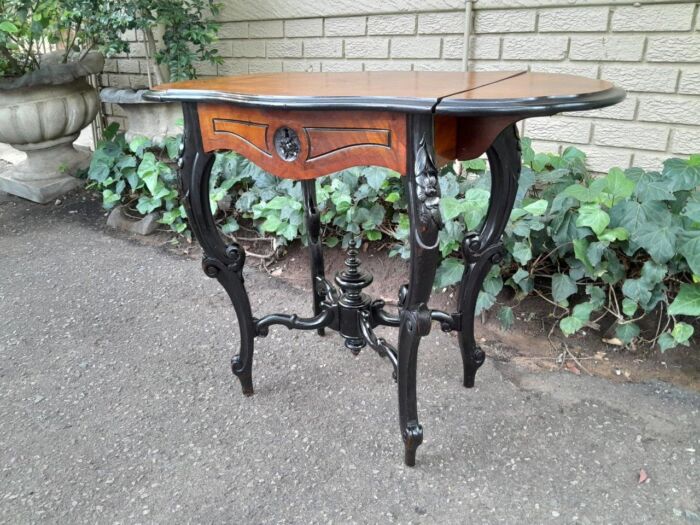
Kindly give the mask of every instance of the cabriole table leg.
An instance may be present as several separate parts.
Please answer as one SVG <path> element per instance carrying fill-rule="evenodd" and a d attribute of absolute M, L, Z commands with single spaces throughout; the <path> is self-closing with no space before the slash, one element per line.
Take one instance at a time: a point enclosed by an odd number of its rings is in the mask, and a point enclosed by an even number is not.
<path fill-rule="evenodd" d="M 418 421 L 417 410 L 416 383 L 417 352 L 421 338 L 430 332 L 431 316 L 426 305 L 429 299 L 439 258 L 439 245 L 438 234 L 441 224 L 439 208 L 439 187 L 433 149 L 433 115 L 409 115 L 406 188 L 408 200 L 410 223 L 410 243 L 409 284 L 401 303 L 398 354 L 398 388 L 400 423 L 405 449 L 405 465 L 415 466 L 416 449 L 423 441 L 423 430 Z"/>
<path fill-rule="evenodd" d="M 232 358 L 231 365 L 233 373 L 239 378 L 244 395 L 253 395 L 252 370 L 255 331 L 251 309 L 242 274 L 245 258 L 245 249 L 236 243 L 224 244 L 211 212 L 209 198 L 209 182 L 214 155 L 203 150 L 196 104 L 184 103 L 183 108 L 185 127 L 181 156 L 178 161 L 180 186 L 191 229 L 204 250 L 203 268 L 207 276 L 217 279 L 227 292 L 236 312 L 241 336 L 239 353 Z"/>
<path fill-rule="evenodd" d="M 491 175 L 491 195 L 487 215 L 483 226 L 479 232 L 471 232 L 466 235 L 462 243 L 462 250 L 465 261 L 465 269 L 460 286 L 459 308 L 461 315 L 461 328 L 459 332 L 459 341 L 463 364 L 463 383 L 466 388 L 474 387 L 476 371 L 484 363 L 485 353 L 476 343 L 474 335 L 474 318 L 477 299 L 483 282 L 492 265 L 500 262 L 503 258 L 504 250 L 501 239 L 512 209 L 516 196 L 521 163 L 520 143 L 515 125 L 510 125 L 501 132 L 487 151 Z"/>

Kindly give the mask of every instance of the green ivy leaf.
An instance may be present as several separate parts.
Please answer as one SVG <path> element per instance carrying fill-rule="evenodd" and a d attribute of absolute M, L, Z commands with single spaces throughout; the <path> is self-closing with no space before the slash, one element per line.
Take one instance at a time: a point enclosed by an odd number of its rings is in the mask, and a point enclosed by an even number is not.
<path fill-rule="evenodd" d="M 559 304 L 563 304 L 567 299 L 567 298 L 576 293 L 578 289 L 576 283 L 567 275 L 558 273 L 553 275 L 552 276 L 552 298 Z"/>
<path fill-rule="evenodd" d="M 676 158 L 672 158 L 664 161 L 662 176 L 672 184 L 672 191 L 689 190 L 693 190 L 700 185 L 700 166 L 690 160 Z"/>
<path fill-rule="evenodd" d="M 387 170 L 382 168 L 373 167 L 369 167 L 364 169 L 362 173 L 365 177 L 369 186 L 376 191 L 379 190 L 387 179 Z"/>
<path fill-rule="evenodd" d="M 496 302 L 496 297 L 481 290 L 478 295 L 475 310 L 475 316 L 479 316 L 482 312 L 491 308 Z"/>
<path fill-rule="evenodd" d="M 463 213 L 467 229 L 474 230 L 480 223 L 486 214 L 490 198 L 490 193 L 485 190 L 477 188 L 470 188 L 465 194 L 462 204 Z"/>
<path fill-rule="evenodd" d="M 442 289 L 457 283 L 461 280 L 464 269 L 464 265 L 462 261 L 454 257 L 450 257 L 442 261 L 442 262 L 438 268 L 436 274 L 434 286 L 438 289 Z"/>
<path fill-rule="evenodd" d="M 671 214 L 664 202 L 654 201 L 639 203 L 633 200 L 626 200 L 615 205 L 610 211 L 611 223 L 613 227 L 624 227 L 630 234 L 632 238 L 640 228 L 649 222 L 653 223 L 666 224 L 671 222 Z"/>
<path fill-rule="evenodd" d="M 266 219 L 261 225 L 261 229 L 265 232 L 276 232 L 280 226 L 283 224 L 277 215 L 271 214 Z"/>
<path fill-rule="evenodd" d="M 626 297 L 622 300 L 622 310 L 625 316 L 631 317 L 635 314 L 638 308 L 638 303 Z"/>
<path fill-rule="evenodd" d="M 142 157 L 144 155 L 144 151 L 152 146 L 151 140 L 144 136 L 134 136 L 129 143 L 129 148 L 131 152 L 135 153 L 138 157 Z"/>
<path fill-rule="evenodd" d="M 376 241 L 381 239 L 382 235 L 380 231 L 374 230 L 369 230 L 365 232 L 367 240 L 372 241 Z"/>
<path fill-rule="evenodd" d="M 532 252 L 530 247 L 528 244 L 521 242 L 516 242 L 511 252 L 512 256 L 523 266 L 527 264 L 532 258 Z"/>
<path fill-rule="evenodd" d="M 687 217 L 694 222 L 700 223 L 700 202 L 693 201 L 689 201 L 686 206 L 682 213 L 683 216 Z"/>
<path fill-rule="evenodd" d="M 682 322 L 677 322 L 672 330 L 671 334 L 675 342 L 679 344 L 687 344 L 687 343 L 694 333 L 694 327 L 686 323 Z"/>
<path fill-rule="evenodd" d="M 589 244 L 586 239 L 577 239 L 573 241 L 574 248 L 574 252 L 576 259 L 580 261 L 584 266 L 587 272 L 591 276 L 595 276 L 595 270 L 592 265 L 587 255 Z"/>
<path fill-rule="evenodd" d="M 670 333 L 665 332 L 658 338 L 657 343 L 659 348 L 662 353 L 669 349 L 673 348 L 677 346 L 676 342 Z"/>
<path fill-rule="evenodd" d="M 647 251 L 656 262 L 664 263 L 673 258 L 676 252 L 676 243 L 679 231 L 678 227 L 670 221 L 664 224 L 648 222 L 640 226 L 632 236 L 632 240 Z"/>
<path fill-rule="evenodd" d="M 513 308 L 506 306 L 502 306 L 497 315 L 497 319 L 498 319 L 503 330 L 509 330 L 514 323 L 514 317 Z"/>
<path fill-rule="evenodd" d="M 539 216 L 544 215 L 546 211 L 548 206 L 548 202 L 543 199 L 539 199 L 527 205 L 523 209 L 528 212 L 534 216 Z"/>
<path fill-rule="evenodd" d="M 586 292 L 590 297 L 590 303 L 594 311 L 603 307 L 607 299 L 605 291 L 602 288 L 588 284 L 586 287 Z"/>
<path fill-rule="evenodd" d="M 693 284 L 682 284 L 678 293 L 668 310 L 669 315 L 675 315 L 700 316 L 700 284 L 697 283 Z"/>
<path fill-rule="evenodd" d="M 441 199 L 439 205 L 442 213 L 442 217 L 444 221 L 449 221 L 457 217 L 461 214 L 463 209 L 460 201 L 453 197 L 446 197 Z"/>
<path fill-rule="evenodd" d="M 240 226 L 238 222 L 233 217 L 229 217 L 226 222 L 222 225 L 221 230 L 225 234 L 230 234 L 234 232 L 239 230 Z"/>
<path fill-rule="evenodd" d="M 643 305 L 649 302 L 651 298 L 651 292 L 649 289 L 649 285 L 641 279 L 626 279 L 622 287 L 623 294 L 630 299 L 635 302 Z"/>
<path fill-rule="evenodd" d="M 621 227 L 615 227 L 617 228 L 607 229 L 601 233 L 603 234 L 598 235 L 599 240 L 607 242 L 612 242 L 620 240 L 627 240 L 629 237 L 629 232 L 625 228 Z"/>
<path fill-rule="evenodd" d="M 596 234 L 600 234 L 603 232 L 610 222 L 610 217 L 606 212 L 601 209 L 600 205 L 596 204 L 584 204 L 579 209 L 579 216 L 575 224 L 580 227 L 590 227 Z"/>
<path fill-rule="evenodd" d="M 486 170 L 486 163 L 484 159 L 477 158 L 477 159 L 468 160 L 462 162 L 464 169 L 475 172 L 482 172 Z"/>
<path fill-rule="evenodd" d="M 612 168 L 605 178 L 607 192 L 613 196 L 615 200 L 625 199 L 631 196 L 635 188 L 635 182 L 627 177 L 623 171 L 619 168 Z"/>
<path fill-rule="evenodd" d="M 653 288 L 657 284 L 662 283 L 668 272 L 668 267 L 662 264 L 658 264 L 652 261 L 646 261 L 642 267 L 641 278 L 642 282 L 646 284 L 649 288 Z"/>
<path fill-rule="evenodd" d="M 108 189 L 104 189 L 102 193 L 103 197 L 103 206 L 107 209 L 111 209 L 117 203 L 121 200 L 121 196 L 115 193 Z"/>
<path fill-rule="evenodd" d="M 700 231 L 687 231 L 679 244 L 678 250 L 680 254 L 684 256 L 692 272 L 697 275 L 700 275 Z"/>
<path fill-rule="evenodd" d="M 390 192 L 384 199 L 385 201 L 390 203 L 394 203 L 400 200 L 401 196 L 398 192 Z"/>
<path fill-rule="evenodd" d="M 621 323 L 617 324 L 615 331 L 615 335 L 623 342 L 628 345 L 635 338 L 639 335 L 640 331 L 639 326 L 635 323 L 628 322 L 626 323 Z"/>
<path fill-rule="evenodd" d="M 606 243 L 598 242 L 592 242 L 589 246 L 586 253 L 591 265 L 598 268 L 607 249 Z"/>
<path fill-rule="evenodd" d="M 577 318 L 572 316 L 567 316 L 560 320 L 560 328 L 564 334 L 567 337 L 573 334 L 579 330 L 584 326 L 584 322 Z"/>
<path fill-rule="evenodd" d="M 324 244 L 329 247 L 333 248 L 339 244 L 340 240 L 338 237 L 334 236 L 330 236 L 325 238 L 324 239 Z"/>
<path fill-rule="evenodd" d="M 645 172 L 640 169 L 641 173 L 635 178 L 636 182 L 635 195 L 641 202 L 650 201 L 673 201 L 675 197 L 672 192 L 673 184 L 669 179 L 662 178 L 661 174 L 657 172 Z"/>

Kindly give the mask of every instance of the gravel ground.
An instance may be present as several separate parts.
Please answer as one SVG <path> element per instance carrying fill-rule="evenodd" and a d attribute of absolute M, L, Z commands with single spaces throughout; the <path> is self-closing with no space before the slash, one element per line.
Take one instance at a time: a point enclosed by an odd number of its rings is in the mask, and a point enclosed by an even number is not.
<path fill-rule="evenodd" d="M 221 287 L 203 274 L 198 263 L 100 230 L 105 218 L 90 224 L 78 208 L 34 205 L 11 198 L 0 205 L 0 520 L 5 523 L 200 522 L 263 523 L 695 523 L 700 522 L 698 467 L 700 396 L 663 384 L 622 384 L 564 373 L 535 373 L 489 359 L 477 377 L 478 387 L 470 391 L 461 388 L 461 366 L 455 338 L 435 330 L 423 341 L 419 366 L 419 413 L 426 432 L 415 469 L 404 467 L 397 418 L 397 402 L 389 364 L 367 350 L 357 358 L 341 348 L 340 338 L 275 328 L 257 344 L 254 372 L 256 396 L 245 399 L 227 364 L 239 340 L 233 312 Z M 251 270 L 246 277 L 255 314 L 277 311 L 309 314 L 309 297 L 269 276 Z M 638 485 L 640 468 L 650 480 Z"/>

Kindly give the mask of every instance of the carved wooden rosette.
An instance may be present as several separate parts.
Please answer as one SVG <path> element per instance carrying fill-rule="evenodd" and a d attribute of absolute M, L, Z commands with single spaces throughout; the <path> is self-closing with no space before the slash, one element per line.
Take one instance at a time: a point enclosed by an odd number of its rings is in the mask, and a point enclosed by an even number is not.
<path fill-rule="evenodd" d="M 363 164 L 386 167 L 402 174 L 406 174 L 406 115 L 394 112 L 372 111 L 339 111 L 331 112 L 288 110 L 268 110 L 221 104 L 198 104 L 204 151 L 227 150 L 236 151 L 267 171 L 279 177 L 293 179 L 311 179 L 356 166 L 360 157 Z"/>

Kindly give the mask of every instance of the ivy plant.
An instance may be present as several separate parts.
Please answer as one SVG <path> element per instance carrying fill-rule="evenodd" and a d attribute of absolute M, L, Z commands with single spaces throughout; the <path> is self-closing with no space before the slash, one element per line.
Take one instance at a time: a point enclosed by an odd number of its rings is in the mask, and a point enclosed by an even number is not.
<path fill-rule="evenodd" d="M 584 153 L 571 146 L 558 155 L 533 152 L 529 139 L 522 139 L 523 161 L 516 200 L 503 240 L 507 252 L 503 262 L 488 273 L 477 301 L 477 314 L 493 308 L 505 329 L 514 323 L 516 306 L 526 297 L 535 294 L 551 304 L 563 335 L 569 336 L 609 318 L 613 322 L 607 341 L 622 345 L 646 344 L 664 350 L 682 345 L 688 346 L 695 335 L 692 320 L 700 315 L 700 154 L 686 159 L 669 158 L 659 171 L 613 168 L 602 177 L 587 172 Z M 407 258 L 409 226 L 402 178 L 396 173 L 376 167 L 359 167 L 315 180 L 324 244 L 346 247 L 354 236 L 389 247 L 389 255 Z M 299 238 L 306 243 L 301 183 L 272 176 L 233 152 L 216 156 L 210 183 L 211 209 L 224 234 L 235 236 L 244 223 L 253 226 L 261 236 L 272 236 L 279 246 Z M 101 190 L 106 208 L 120 202 L 130 204 L 139 212 L 162 211 L 161 222 L 187 236 L 186 218 L 168 161 L 174 157 L 179 138 L 169 139 L 161 150 L 144 139 L 133 139 L 129 145 L 113 127 L 98 147 L 88 175 L 94 186 Z M 434 283 L 438 289 L 458 284 L 465 268 L 459 246 L 466 232 L 478 230 L 487 213 L 491 188 L 485 160 L 476 159 L 443 169 L 439 178 L 441 193 L 440 209 L 444 225 L 438 239 L 442 259 Z M 654 332 L 643 331 L 639 322 L 648 315 L 660 320 Z M 505 286 L 514 291 L 515 299 L 504 304 L 498 299 Z"/>
<path fill-rule="evenodd" d="M 97 143 L 87 174 L 89 182 L 88 187 L 101 191 L 104 208 L 109 209 L 120 203 L 142 215 L 157 211 L 162 213 L 159 222 L 170 227 L 175 233 L 188 235 L 185 210 L 180 201 L 173 162 L 177 154 L 180 137 L 168 137 L 161 146 L 154 145 L 148 138 L 138 136 L 127 142 L 123 133 L 119 133 L 119 124 L 113 123 L 105 129 L 102 140 Z"/>

